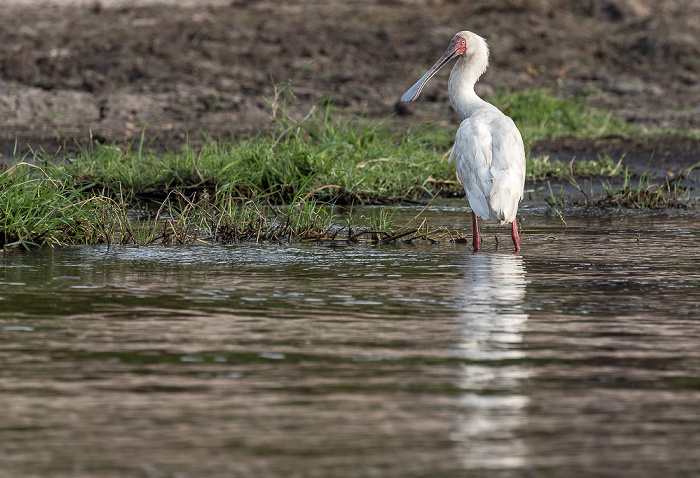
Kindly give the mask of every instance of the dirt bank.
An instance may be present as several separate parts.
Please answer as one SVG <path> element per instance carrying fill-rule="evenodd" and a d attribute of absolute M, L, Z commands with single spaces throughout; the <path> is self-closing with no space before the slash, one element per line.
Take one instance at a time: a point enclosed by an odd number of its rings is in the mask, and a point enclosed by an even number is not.
<path fill-rule="evenodd" d="M 477 88 L 482 95 L 502 86 L 510 88 L 547 87 L 565 94 L 589 94 L 592 105 L 610 108 L 630 121 L 648 126 L 700 127 L 700 3 L 693 0 L 546 0 L 537 2 L 514 0 L 458 2 L 413 0 L 296 2 L 191 0 L 187 2 L 107 0 L 41 3 L 11 0 L 3 5 L 3 23 L 14 27 L 0 30 L 0 153 L 7 156 L 15 144 L 54 147 L 70 137 L 84 142 L 90 134 L 105 141 L 138 137 L 143 129 L 163 143 L 181 141 L 188 132 L 194 139 L 202 132 L 222 136 L 254 133 L 268 124 L 270 109 L 264 98 L 273 97 L 273 83 L 295 78 L 293 111 L 300 114 L 320 99 L 331 96 L 344 111 L 376 117 L 399 112 L 396 121 L 457 121 L 447 102 L 446 71 L 428 86 L 421 103 L 398 109 L 398 97 L 440 55 L 456 30 L 470 29 L 486 37 L 492 47 L 491 65 Z M 556 143 L 550 149 L 563 149 Z"/>

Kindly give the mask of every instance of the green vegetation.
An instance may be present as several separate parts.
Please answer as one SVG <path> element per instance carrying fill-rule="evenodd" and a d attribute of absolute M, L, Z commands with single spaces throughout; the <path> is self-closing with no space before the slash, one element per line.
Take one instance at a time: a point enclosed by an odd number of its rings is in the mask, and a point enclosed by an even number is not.
<path fill-rule="evenodd" d="M 371 121 L 360 118 L 345 119 L 327 103 L 320 104 L 300 120 L 284 116 L 285 96 L 279 90 L 272 102 L 271 128 L 250 139 L 208 140 L 198 148 L 187 145 L 179 151 L 158 152 L 144 141 L 125 145 L 90 143 L 77 155 L 60 164 L 41 152 L 28 159 L 48 165 L 44 169 L 24 162 L 0 172 L 0 248 L 21 245 L 100 243 L 182 243 L 253 240 L 278 241 L 333 239 L 389 241 L 422 239 L 434 240 L 436 234 L 462 240 L 450 231 L 432 231 L 417 218 L 402 227 L 395 226 L 390 207 L 369 216 L 334 216 L 329 204 L 391 204 L 399 201 L 425 199 L 438 194 L 463 195 L 452 164 L 446 161 L 456 131 L 430 126 L 408 131 L 397 129 L 391 120 Z M 548 92 L 532 91 L 509 93 L 502 91 L 490 99 L 516 120 L 528 148 L 539 139 L 566 136 L 589 138 L 643 134 L 622 120 L 572 100 L 556 100 Z M 595 201 L 583 192 L 587 203 L 625 207 L 669 207 L 683 201 L 688 195 L 675 185 L 654 186 L 647 177 L 633 188 L 627 170 L 617 160 L 604 155 L 595 160 L 575 161 L 568 165 L 546 157 L 528 157 L 528 180 L 559 179 L 578 187 L 575 179 L 625 174 L 625 185 L 620 189 L 608 188 L 607 197 Z M 143 199 L 159 205 L 158 211 L 144 209 Z"/>
<path fill-rule="evenodd" d="M 109 198 L 102 196 L 86 195 L 80 190 L 69 188 L 61 181 L 53 179 L 40 168 L 26 163 L 20 163 L 0 173 L 0 246 L 8 247 L 16 243 L 24 245 L 94 243 L 103 240 L 107 227 L 112 228 L 115 223 Z"/>
<path fill-rule="evenodd" d="M 387 122 L 357 119 L 342 121 L 329 104 L 314 108 L 304 120 L 277 119 L 271 130 L 248 139 L 221 141 L 208 140 L 198 150 L 186 145 L 182 151 L 162 154 L 143 146 L 143 141 L 136 147 L 92 144 L 59 170 L 65 178 L 74 178 L 74 187 L 89 185 L 124 191 L 137 196 L 163 198 L 170 190 L 207 191 L 216 199 L 232 196 L 244 199 L 264 199 L 276 202 L 287 202 L 297 195 L 312 195 L 320 200 L 348 203 L 355 202 L 391 202 L 428 196 L 440 185 L 458 192 L 453 166 L 440 158 L 449 146 L 452 134 L 432 127 L 409 133 L 392 131 Z"/>
<path fill-rule="evenodd" d="M 557 99 L 547 90 L 528 90 L 512 93 L 505 90 L 501 90 L 487 100 L 513 119 L 518 126 L 520 130 L 527 149 L 540 140 L 550 140 L 569 136 L 586 139 L 595 139 L 609 137 L 624 137 L 643 134 L 642 130 L 609 113 L 587 106 L 585 100 L 579 101 L 572 99 Z"/>
<path fill-rule="evenodd" d="M 624 184 L 620 187 L 613 187 L 609 182 L 604 184 L 607 195 L 599 200 L 598 205 L 612 207 L 622 207 L 640 209 L 674 207 L 688 203 L 689 190 L 667 180 L 664 184 L 653 183 L 651 177 L 645 173 L 635 184 L 631 179 L 627 171 L 624 177 Z"/>
<path fill-rule="evenodd" d="M 346 120 L 328 103 L 317 105 L 304 119 L 296 120 L 278 115 L 279 105 L 273 102 L 274 119 L 271 130 L 248 139 L 217 141 L 210 139 L 197 149 L 186 145 L 181 151 L 160 153 L 141 143 L 124 146 L 91 144 L 62 169 L 66 177 L 75 178 L 75 187 L 91 184 L 140 196 L 161 198 L 174 189 L 185 191 L 207 190 L 217 197 L 221 194 L 247 198 L 273 197 L 275 201 L 287 201 L 298 194 L 310 194 L 323 201 L 383 203 L 430 196 L 440 187 L 446 194 L 459 194 L 461 190 L 454 172 L 454 165 L 445 161 L 456 131 L 430 126 L 413 131 L 397 130 L 389 120 L 370 121 L 359 118 Z M 536 140 L 566 136 L 590 138 L 639 132 L 620 119 L 570 100 L 557 100 L 546 92 L 530 90 L 516 93 L 501 92 L 491 100 L 514 118 L 522 132 L 528 149 Z M 528 180 L 564 179 L 569 168 L 561 162 L 538 157 L 528 158 Z M 574 172 L 578 177 L 609 176 L 621 173 L 618 162 L 608 156 L 594 160 L 579 160 L 574 163 Z"/>
<path fill-rule="evenodd" d="M 61 169 L 39 167 L 26 163 L 20 163 L 0 173 L 0 251 L 39 245 L 94 244 L 212 244 L 217 242 L 262 241 L 291 242 L 299 240 L 356 242 L 365 240 L 386 243 L 401 239 L 405 241 L 422 240 L 432 241 L 445 236 L 461 241 L 460 234 L 444 230 L 431 230 L 425 222 L 419 222 L 419 215 L 399 228 L 392 219 L 394 208 L 382 208 L 365 217 L 350 213 L 341 217 L 335 214 L 333 208 L 314 199 L 296 197 L 287 205 L 279 205 L 259 199 L 245 200 L 231 196 L 215 200 L 206 192 L 188 196 L 177 190 L 171 191 L 155 210 L 144 208 L 142 202 L 130 203 L 121 198 L 107 195 L 105 191 L 73 189 L 60 180 L 52 179 L 46 170 L 56 173 Z"/>
<path fill-rule="evenodd" d="M 569 166 L 558 160 L 551 161 L 549 156 L 533 157 L 528 159 L 527 168 L 527 179 L 535 181 L 549 178 L 562 179 L 568 179 L 571 174 L 577 177 L 586 178 L 597 176 L 605 176 L 610 177 L 619 175 L 624 168 L 620 168 L 623 157 L 616 162 L 609 156 L 599 156 L 597 160 L 586 160 L 580 161 L 574 160 Z"/>

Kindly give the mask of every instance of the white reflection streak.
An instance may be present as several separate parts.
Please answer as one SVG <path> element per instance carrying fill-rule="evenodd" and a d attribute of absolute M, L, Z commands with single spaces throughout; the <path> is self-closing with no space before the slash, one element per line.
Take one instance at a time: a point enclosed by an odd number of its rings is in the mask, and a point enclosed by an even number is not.
<path fill-rule="evenodd" d="M 463 366 L 460 387 L 465 391 L 460 397 L 460 413 L 454 438 L 459 444 L 460 458 L 465 469 L 510 469 L 524 466 L 526 447 L 524 441 L 516 436 L 517 430 L 521 429 L 525 419 L 524 410 L 528 403 L 528 396 L 518 393 L 520 381 L 530 375 L 524 365 L 492 365 L 470 364 Z M 528 316 L 522 311 L 527 282 L 526 274 L 521 256 L 494 255 L 481 253 L 472 255 L 466 267 L 464 283 L 460 284 L 459 293 L 464 297 L 458 319 L 463 326 L 456 352 L 459 356 L 470 360 L 485 361 L 523 358 L 522 335 Z"/>

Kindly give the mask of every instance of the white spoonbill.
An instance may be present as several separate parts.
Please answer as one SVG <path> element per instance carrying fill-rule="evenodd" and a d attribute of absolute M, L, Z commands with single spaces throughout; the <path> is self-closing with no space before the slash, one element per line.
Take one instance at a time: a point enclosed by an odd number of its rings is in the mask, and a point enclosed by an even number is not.
<path fill-rule="evenodd" d="M 426 73 L 420 80 L 402 95 L 401 101 L 407 103 L 416 99 L 429 79 L 443 66 L 455 57 L 459 58 L 451 72 L 448 84 L 449 97 L 452 106 L 462 121 L 456 135 L 456 139 L 449 160 L 454 158 L 458 177 L 464 189 L 472 211 L 473 225 L 473 250 L 478 252 L 480 244 L 477 217 L 502 223 L 511 223 L 511 235 L 516 252 L 520 250 L 520 241 L 516 219 L 519 202 L 523 197 L 525 173 L 525 153 L 521 135 L 513 121 L 494 106 L 481 99 L 474 91 L 474 85 L 487 68 L 489 51 L 488 46 L 483 38 L 469 31 L 462 31 L 455 35 L 444 54 Z"/>

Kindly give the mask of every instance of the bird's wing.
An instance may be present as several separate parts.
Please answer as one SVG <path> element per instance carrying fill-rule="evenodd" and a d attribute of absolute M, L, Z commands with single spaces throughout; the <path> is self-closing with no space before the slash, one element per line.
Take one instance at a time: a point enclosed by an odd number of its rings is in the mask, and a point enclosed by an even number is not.
<path fill-rule="evenodd" d="M 511 118 L 501 114 L 497 121 L 497 127 L 493 127 L 493 159 L 490 170 L 493 178 L 493 186 L 491 191 L 490 204 L 493 211 L 495 211 L 500 221 L 510 223 L 516 218 L 519 203 L 523 198 L 525 175 L 525 166 L 526 162 L 522 138 L 519 131 Z"/>
<path fill-rule="evenodd" d="M 471 207 L 477 216 L 502 223 L 511 222 L 515 219 L 519 202 L 523 195 L 525 172 L 525 157 L 521 135 L 512 120 L 496 109 L 487 108 L 464 120 L 457 131 L 456 140 L 450 159 L 454 159 L 459 179 L 463 186 Z"/>
<path fill-rule="evenodd" d="M 457 132 L 451 158 L 454 159 L 458 177 L 466 193 L 470 206 L 476 215 L 485 219 L 490 219 L 490 212 L 487 198 L 491 195 L 492 179 L 489 171 L 492 161 L 492 150 L 491 137 L 486 124 L 472 121 L 468 117 L 461 124 Z"/>

